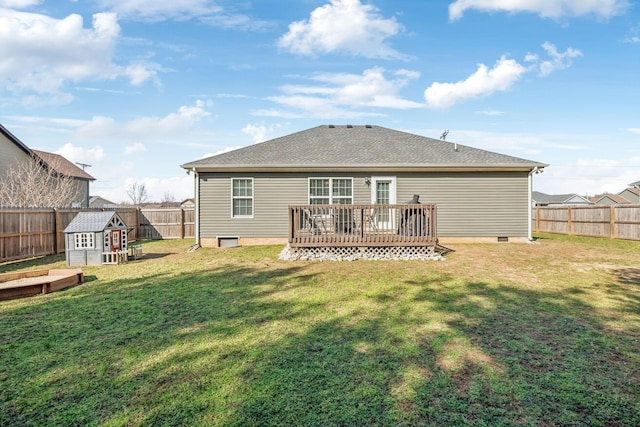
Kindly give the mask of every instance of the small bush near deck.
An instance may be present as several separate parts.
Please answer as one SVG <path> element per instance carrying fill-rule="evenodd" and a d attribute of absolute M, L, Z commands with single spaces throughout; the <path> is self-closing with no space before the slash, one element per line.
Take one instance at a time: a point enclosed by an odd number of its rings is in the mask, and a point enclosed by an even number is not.
<path fill-rule="evenodd" d="M 0 425 L 57 425 L 110 426 L 187 425 L 191 426 L 468 425 L 587 425 L 591 426 L 640 425 L 640 242 L 542 235 L 535 244 L 455 244 L 446 261 L 287 262 L 276 259 L 282 247 L 249 247 L 224 250 L 202 249 L 188 254 L 189 241 L 146 242 L 142 259 L 122 265 L 83 268 L 87 283 L 65 291 L 21 300 L 0 302 Z M 0 272 L 65 266 L 63 256 L 0 265 Z"/>

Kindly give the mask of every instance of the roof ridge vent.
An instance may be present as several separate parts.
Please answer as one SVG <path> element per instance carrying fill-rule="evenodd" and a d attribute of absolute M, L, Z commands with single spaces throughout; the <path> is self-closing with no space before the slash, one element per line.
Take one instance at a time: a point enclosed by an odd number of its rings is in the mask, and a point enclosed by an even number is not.
<path fill-rule="evenodd" d="M 353 128 L 353 125 L 349 124 L 347 124 L 346 127 L 349 128 Z"/>
<path fill-rule="evenodd" d="M 328 127 L 331 128 L 335 128 L 335 125 L 331 124 L 329 124 Z"/>
<path fill-rule="evenodd" d="M 373 127 L 371 126 L 373 125 L 367 124 L 366 123 L 365 128 L 370 129 Z"/>

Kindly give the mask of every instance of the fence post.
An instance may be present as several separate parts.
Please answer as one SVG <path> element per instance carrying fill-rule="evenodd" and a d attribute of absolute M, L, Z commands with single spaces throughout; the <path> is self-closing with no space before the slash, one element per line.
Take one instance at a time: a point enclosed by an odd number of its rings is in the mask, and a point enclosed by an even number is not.
<path fill-rule="evenodd" d="M 183 208 L 180 208 L 180 238 L 183 239 L 185 238 L 185 213 Z"/>
<path fill-rule="evenodd" d="M 572 227 L 572 209 L 569 205 L 567 208 L 567 233 L 568 235 L 572 235 L 573 234 Z"/>
<path fill-rule="evenodd" d="M 54 254 L 60 253 L 59 243 L 58 232 L 59 234 L 60 222 L 60 217 L 59 210 L 56 208 L 53 209 L 54 217 L 53 243 L 54 249 Z"/>
<path fill-rule="evenodd" d="M 610 208 L 610 238 L 616 238 L 617 236 L 617 229 L 616 214 L 616 210 L 615 205 L 611 205 Z"/>

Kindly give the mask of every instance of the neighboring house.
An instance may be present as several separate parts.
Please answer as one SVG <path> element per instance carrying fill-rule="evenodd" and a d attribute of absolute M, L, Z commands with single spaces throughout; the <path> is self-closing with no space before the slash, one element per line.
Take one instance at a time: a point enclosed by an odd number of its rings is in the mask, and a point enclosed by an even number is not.
<path fill-rule="evenodd" d="M 119 206 L 117 204 L 110 201 L 101 197 L 102 196 L 91 196 L 89 200 L 89 208 L 96 209 L 115 208 Z"/>
<path fill-rule="evenodd" d="M 625 198 L 619 195 L 607 193 L 600 195 L 590 198 L 591 202 L 596 205 L 603 205 L 608 206 L 622 204 L 630 204 L 631 202 Z"/>
<path fill-rule="evenodd" d="M 307 204 L 388 204 L 403 203 L 419 194 L 421 204 L 437 204 L 437 231 L 439 239 L 467 239 L 495 241 L 508 239 L 525 240 L 531 237 L 531 173 L 548 165 L 536 162 L 377 126 L 341 126 L 325 125 L 181 165 L 188 171 L 195 172 L 196 242 L 203 246 L 218 246 L 226 236 L 236 236 L 239 244 L 287 242 L 289 221 L 288 206 Z"/>
<path fill-rule="evenodd" d="M 194 208 L 195 206 L 195 200 L 192 198 L 188 198 L 181 202 L 180 205 L 181 208 Z"/>
<path fill-rule="evenodd" d="M 74 200 L 72 202 L 72 206 L 86 208 L 89 204 L 89 186 L 90 182 L 96 180 L 92 176 L 62 156 L 55 154 L 37 150 L 33 150 L 29 148 L 4 127 L 0 124 L 0 177 L 11 167 L 17 167 L 20 163 L 30 161 L 34 158 L 38 160 L 44 168 L 53 168 L 57 174 L 73 178 L 76 188 Z"/>
<path fill-rule="evenodd" d="M 630 184 L 630 187 L 617 194 L 632 203 L 635 204 L 640 204 L 640 180 L 639 182 Z"/>
<path fill-rule="evenodd" d="M 591 204 L 590 200 L 582 196 L 575 194 L 565 194 L 551 195 L 540 192 L 534 191 L 532 193 L 532 200 L 533 206 L 543 206 L 566 205 L 587 205 Z"/>
<path fill-rule="evenodd" d="M 129 228 L 115 211 L 104 211 L 102 212 L 79 212 L 65 229 L 66 262 L 68 266 L 92 266 L 104 264 L 114 264 L 127 259 L 128 241 L 128 232 Z"/>

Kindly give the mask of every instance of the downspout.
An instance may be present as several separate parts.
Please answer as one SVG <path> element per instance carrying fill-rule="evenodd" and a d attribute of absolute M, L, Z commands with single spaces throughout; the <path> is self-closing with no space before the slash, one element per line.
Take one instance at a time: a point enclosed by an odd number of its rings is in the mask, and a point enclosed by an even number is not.
<path fill-rule="evenodd" d="M 532 229 L 532 218 L 533 220 L 532 213 L 532 180 L 533 174 L 538 173 L 539 167 L 535 167 L 528 173 L 528 240 L 533 242 Z"/>
<path fill-rule="evenodd" d="M 194 232 L 195 236 L 195 245 L 200 246 L 200 193 L 199 195 L 200 189 L 199 174 L 195 168 L 191 168 L 194 173 L 194 177 L 195 183 L 194 182 L 195 204 L 195 213 L 194 218 L 195 224 L 195 228 Z"/>

